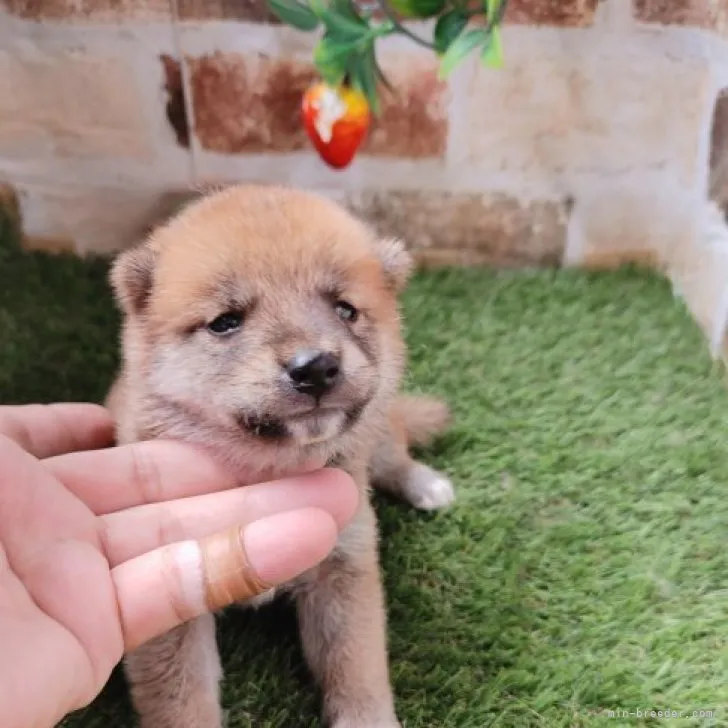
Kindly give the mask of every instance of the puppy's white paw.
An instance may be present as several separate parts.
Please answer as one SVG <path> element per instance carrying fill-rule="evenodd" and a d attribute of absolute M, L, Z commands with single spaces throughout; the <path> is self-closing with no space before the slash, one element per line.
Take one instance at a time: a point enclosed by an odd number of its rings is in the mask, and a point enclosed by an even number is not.
<path fill-rule="evenodd" d="M 455 501 L 455 491 L 452 482 L 441 473 L 419 463 L 412 470 L 406 488 L 408 500 L 416 508 L 429 511 L 444 508 Z"/>
<path fill-rule="evenodd" d="M 452 503 L 455 499 L 455 492 L 452 484 L 447 478 L 438 478 L 420 489 L 417 493 L 413 495 L 413 505 L 418 508 L 424 510 L 435 510 L 446 506 Z"/>

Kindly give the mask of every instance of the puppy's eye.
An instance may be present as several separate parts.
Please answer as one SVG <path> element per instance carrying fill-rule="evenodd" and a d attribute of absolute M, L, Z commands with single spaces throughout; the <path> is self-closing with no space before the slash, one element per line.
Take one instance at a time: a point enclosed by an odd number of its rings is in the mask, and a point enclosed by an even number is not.
<path fill-rule="evenodd" d="M 349 323 L 353 323 L 357 320 L 359 313 L 356 308 L 346 301 L 338 300 L 335 304 L 335 310 L 338 316 L 343 320 Z"/>
<path fill-rule="evenodd" d="M 210 322 L 207 326 L 208 331 L 216 335 L 222 335 L 231 333 L 239 329 L 242 324 L 243 320 L 242 314 L 234 312 L 227 312 L 222 314 Z"/>

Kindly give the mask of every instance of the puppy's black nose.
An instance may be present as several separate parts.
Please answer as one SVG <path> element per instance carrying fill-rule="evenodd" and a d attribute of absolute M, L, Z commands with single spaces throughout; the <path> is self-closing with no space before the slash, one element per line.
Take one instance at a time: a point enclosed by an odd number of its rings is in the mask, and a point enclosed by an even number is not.
<path fill-rule="evenodd" d="M 305 349 L 297 352 L 293 358 L 286 364 L 286 370 L 296 390 L 302 393 L 310 395 L 318 399 L 334 387 L 340 377 L 340 361 L 339 357 L 331 353 L 315 350 Z"/>

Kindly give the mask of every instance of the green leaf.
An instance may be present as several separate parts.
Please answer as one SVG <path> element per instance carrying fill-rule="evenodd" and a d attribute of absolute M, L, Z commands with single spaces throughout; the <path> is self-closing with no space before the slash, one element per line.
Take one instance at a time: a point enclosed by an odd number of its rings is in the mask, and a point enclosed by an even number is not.
<path fill-rule="evenodd" d="M 496 16 L 499 10 L 502 0 L 485 0 L 485 7 L 488 21 L 492 21 L 492 18 Z"/>
<path fill-rule="evenodd" d="M 344 4 L 345 0 L 334 0 L 331 5 L 334 10 L 330 9 L 325 0 L 308 0 L 309 6 L 313 14 L 320 20 L 331 35 L 337 36 L 342 40 L 361 40 L 373 35 L 374 31 L 369 26 L 367 22 L 360 18 L 352 8 L 346 10 Z"/>
<path fill-rule="evenodd" d="M 409 5 L 414 16 L 423 19 L 433 17 L 441 13 L 445 6 L 445 0 L 409 0 Z"/>
<path fill-rule="evenodd" d="M 323 0 L 308 0 L 308 6 L 314 14 L 320 17 L 322 12 L 326 10 L 326 6 Z"/>
<path fill-rule="evenodd" d="M 493 26 L 487 42 L 481 52 L 481 62 L 485 67 L 494 68 L 501 68 L 503 65 L 503 57 L 500 30 L 498 26 Z"/>
<path fill-rule="evenodd" d="M 364 86 L 363 90 L 368 99 L 371 108 L 375 115 L 378 115 L 380 111 L 380 105 L 378 93 L 378 79 L 376 58 L 373 45 L 371 45 L 364 54 L 364 74 L 363 76 Z"/>
<path fill-rule="evenodd" d="M 360 15 L 357 6 L 350 0 L 331 0 L 331 10 L 340 16 L 344 17 L 353 22 L 361 25 L 364 27 L 369 28 L 368 22 Z"/>
<path fill-rule="evenodd" d="M 378 93 L 378 80 L 376 59 L 373 44 L 370 45 L 365 52 L 352 56 L 349 67 L 350 79 L 353 86 L 363 93 L 366 98 L 373 113 L 376 115 L 380 112 L 380 105 Z"/>
<path fill-rule="evenodd" d="M 439 75 L 440 79 L 444 79 L 448 77 L 457 66 L 479 45 L 485 42 L 488 36 L 484 28 L 478 28 L 463 32 L 456 37 L 440 60 Z"/>
<path fill-rule="evenodd" d="M 313 31 L 318 27 L 319 23 L 318 19 L 312 11 L 310 7 L 296 0 L 266 0 L 271 11 L 284 23 L 303 31 Z"/>
<path fill-rule="evenodd" d="M 356 53 L 361 52 L 362 46 L 360 42 L 348 40 L 342 40 L 333 35 L 327 35 L 318 43 L 316 52 L 321 59 L 327 59 L 334 62 Z"/>
<path fill-rule="evenodd" d="M 356 44 L 342 44 L 325 35 L 315 47 L 313 57 L 314 63 L 322 77 L 327 83 L 335 85 L 341 82 L 346 74 L 349 63 L 349 58 L 356 49 Z"/>
<path fill-rule="evenodd" d="M 325 26 L 332 32 L 344 39 L 361 40 L 365 39 L 373 34 L 373 30 L 366 23 L 362 25 L 334 12 L 326 11 L 321 15 L 321 19 Z"/>
<path fill-rule="evenodd" d="M 455 39 L 463 31 L 467 24 L 469 16 L 459 9 L 454 9 L 442 15 L 438 20 L 435 26 L 434 33 L 434 39 L 435 49 L 438 54 L 444 54 Z"/>

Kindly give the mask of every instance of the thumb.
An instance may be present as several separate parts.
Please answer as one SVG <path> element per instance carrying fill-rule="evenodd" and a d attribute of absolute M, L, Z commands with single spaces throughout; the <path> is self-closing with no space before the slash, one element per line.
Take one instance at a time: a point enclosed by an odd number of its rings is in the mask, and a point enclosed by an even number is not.
<path fill-rule="evenodd" d="M 129 651 L 183 623 L 203 614 L 253 597 L 289 580 L 320 563 L 335 546 L 338 533 L 335 521 L 328 512 L 313 507 L 270 516 L 248 524 L 244 529 L 238 527 L 214 534 L 198 541 L 177 542 L 152 551 L 118 565 L 111 572 L 115 586 L 124 641 L 125 651 Z"/>

